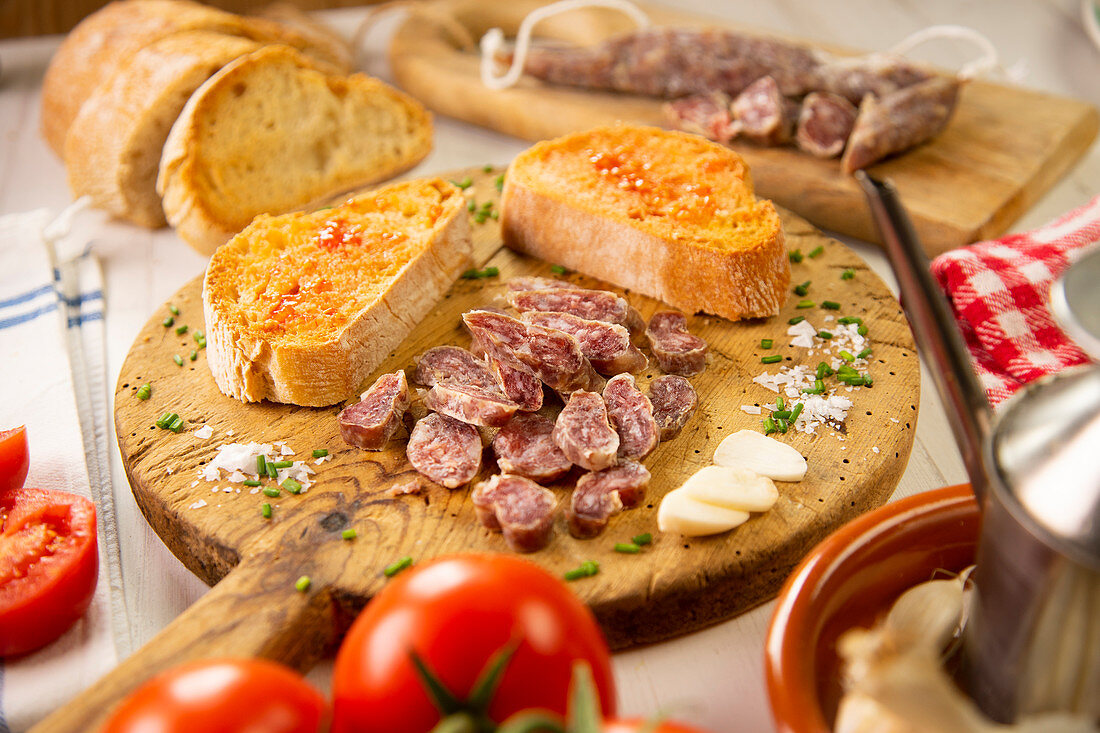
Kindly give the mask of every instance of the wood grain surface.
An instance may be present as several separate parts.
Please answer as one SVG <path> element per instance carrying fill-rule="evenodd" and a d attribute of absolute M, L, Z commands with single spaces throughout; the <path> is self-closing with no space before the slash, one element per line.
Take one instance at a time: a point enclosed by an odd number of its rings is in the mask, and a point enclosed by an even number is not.
<path fill-rule="evenodd" d="M 362 451 L 342 443 L 334 417 L 341 407 L 307 408 L 269 403 L 243 404 L 218 392 L 201 351 L 192 363 L 193 330 L 203 330 L 200 277 L 172 295 L 144 326 L 120 372 L 114 403 L 119 447 L 136 502 L 153 528 L 182 563 L 215 588 L 150 642 L 93 687 L 35 728 L 35 733 L 92 730 L 116 700 L 156 671 L 189 659 L 213 656 L 264 656 L 306 669 L 334 645 L 365 602 L 385 584 L 384 567 L 406 554 L 419 563 L 439 555 L 464 551 L 509 552 L 501 536 L 479 526 L 467 489 L 430 488 L 421 496 L 390 497 L 386 489 L 415 475 L 404 455 L 404 433 L 380 453 Z M 702 315 L 688 319 L 691 329 L 709 342 L 712 356 L 706 372 L 692 379 L 701 407 L 679 437 L 659 446 L 646 462 L 653 475 L 645 505 L 614 517 L 603 536 L 588 541 L 571 538 L 560 515 L 550 546 L 527 557 L 559 576 L 587 559 L 600 563 L 600 574 L 571 585 L 593 609 L 613 648 L 661 640 L 697 629 L 748 609 L 773 596 L 793 566 L 820 539 L 847 520 L 885 502 L 901 476 L 912 448 L 919 401 L 919 366 L 908 325 L 886 286 L 845 245 L 825 237 L 798 216 L 782 211 L 788 247 L 807 253 L 821 245 L 824 254 L 792 266 L 794 281 L 813 280 L 812 297 L 841 303 L 840 315 L 860 316 L 870 327 L 874 388 L 851 391 L 853 403 L 842 435 L 829 430 L 782 437 L 807 457 L 810 469 L 801 483 L 781 483 L 778 505 L 729 533 L 703 539 L 658 534 L 655 513 L 660 497 L 709 461 L 720 439 L 741 428 L 759 429 L 761 417 L 744 413 L 740 406 L 774 402 L 775 395 L 751 382 L 753 375 L 777 369 L 759 362 L 764 353 L 784 354 L 784 364 L 816 364 L 822 357 L 786 345 L 787 320 L 796 313 L 823 327 L 828 310 L 796 310 L 794 297 L 777 317 L 736 323 Z M 458 281 L 430 315 L 379 367 L 378 373 L 411 367 L 415 355 L 436 344 L 469 344 L 459 318 L 462 311 L 494 301 L 507 277 L 523 274 L 552 275 L 549 265 L 503 248 L 497 222 L 474 224 L 475 261 L 500 268 L 500 278 Z M 326 447 L 333 458 L 316 468 L 315 484 L 304 494 L 271 499 L 225 480 L 208 484 L 197 473 L 223 443 L 286 441 L 300 459 Z M 479 203 L 497 200 L 493 173 L 479 169 L 453 174 L 475 180 L 466 194 Z M 650 531 L 655 542 L 638 555 L 615 554 L 613 544 Z M 165 410 L 179 413 L 187 423 L 180 435 L 153 425 Z M 662 304 L 633 293 L 624 294 L 648 319 Z M 170 303 L 180 310 L 172 328 L 162 326 Z M 145 382 L 152 386 L 152 398 L 142 402 L 133 394 Z M 293 584 L 303 574 L 313 579 L 308 592 L 297 592 Z M 586 287 L 601 283 L 573 273 L 567 277 Z M 204 441 L 193 433 L 206 424 L 214 434 Z M 275 507 L 270 520 L 260 516 L 264 501 Z M 762 351 L 760 339 L 775 338 L 775 348 Z M 340 537 L 346 527 L 358 532 L 351 542 Z M 568 499 L 568 487 L 560 485 L 559 508 Z M 642 385 L 659 372 L 652 369 L 638 377 Z M 850 267 L 855 279 L 839 278 Z"/>
<path fill-rule="evenodd" d="M 1096 135 L 1100 119 L 1095 107 L 1088 103 L 1015 87 L 974 80 L 963 88 L 957 111 L 947 128 L 931 141 L 869 169 L 877 178 L 892 178 L 927 250 L 932 254 L 1003 233 L 1084 154 Z M 390 56 L 393 72 L 402 87 L 435 111 L 529 140 L 539 140 L 619 120 L 663 126 L 662 101 L 641 96 L 557 87 L 525 77 L 514 89 L 490 90 L 479 81 L 479 57 L 473 48 L 461 49 L 454 28 L 438 19 L 451 16 L 477 40 L 491 27 L 501 27 L 510 38 L 527 12 L 545 3 L 541 0 L 433 0 L 426 11 L 412 13 L 391 41 Z M 789 147 L 766 148 L 735 140 L 732 146 L 750 163 L 758 193 L 800 214 L 819 227 L 877 243 L 879 235 L 863 205 L 863 196 L 854 179 L 841 173 L 838 160 L 820 160 Z M 587 9 L 551 18 L 538 26 L 538 34 L 577 44 L 589 44 L 633 27 L 621 13 L 600 9 Z M 655 24 L 683 27 L 737 26 L 692 14 L 653 6 L 646 8 Z"/>

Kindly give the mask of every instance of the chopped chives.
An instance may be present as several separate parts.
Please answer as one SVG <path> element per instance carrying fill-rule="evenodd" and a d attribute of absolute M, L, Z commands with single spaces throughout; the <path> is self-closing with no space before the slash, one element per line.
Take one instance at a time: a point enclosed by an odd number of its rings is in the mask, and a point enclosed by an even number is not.
<path fill-rule="evenodd" d="M 171 422 L 165 427 L 173 432 L 177 433 L 181 432 L 183 427 L 184 421 L 179 415 L 175 415 Z"/>
<path fill-rule="evenodd" d="M 857 354 L 857 358 L 865 359 L 872 354 L 872 349 L 869 347 L 864 349 Z"/>
<path fill-rule="evenodd" d="M 786 419 L 779 418 L 781 419 L 776 419 L 776 424 L 778 432 L 784 434 L 788 432 L 788 423 Z"/>
<path fill-rule="evenodd" d="M 294 479 L 287 477 L 280 485 L 290 493 L 296 495 L 301 493 L 302 488 L 302 484 Z"/>
<path fill-rule="evenodd" d="M 466 177 L 460 181 L 451 181 L 455 186 L 463 190 L 468 188 L 473 185 L 473 181 L 470 177 Z"/>
<path fill-rule="evenodd" d="M 777 407 L 779 410 L 783 410 L 785 406 L 785 401 L 782 395 L 777 395 L 776 402 Z"/>
<path fill-rule="evenodd" d="M 265 469 L 268 477 L 273 479 L 277 479 L 277 470 L 270 461 L 266 463 Z"/>
<path fill-rule="evenodd" d="M 280 496 L 280 492 L 277 488 L 269 487 L 265 487 L 263 490 L 264 495 L 275 498 Z"/>
<path fill-rule="evenodd" d="M 847 362 L 851 362 L 855 360 L 856 357 L 846 350 L 841 350 L 839 353 L 840 358 Z"/>
<path fill-rule="evenodd" d="M 588 576 L 587 575 L 582 568 L 577 568 L 565 572 L 563 576 L 565 580 L 570 581 L 577 580 Z"/>
<path fill-rule="evenodd" d="M 792 412 L 788 410 L 776 410 L 771 413 L 771 417 L 776 420 L 786 420 L 790 419 Z"/>
<path fill-rule="evenodd" d="M 642 549 L 637 544 L 631 543 L 616 543 L 613 548 L 615 552 L 631 554 L 638 554 Z"/>
<path fill-rule="evenodd" d="M 475 223 L 479 224 L 483 224 L 488 217 L 487 212 L 479 211 L 474 216 Z"/>
<path fill-rule="evenodd" d="M 280 460 L 282 461 L 269 462 L 277 469 L 288 468 L 293 465 L 293 461 L 287 460 Z"/>
<path fill-rule="evenodd" d="M 182 367 L 183 365 L 183 359 L 177 354 L 176 354 L 172 357 L 174 362 L 177 366 Z"/>
<path fill-rule="evenodd" d="M 830 332 L 822 330 L 817 333 L 817 336 L 825 340 L 833 339 L 833 334 Z"/>
<path fill-rule="evenodd" d="M 151 384 L 145 383 L 137 390 L 136 395 L 137 398 L 143 401 L 149 399 L 151 395 Z"/>
<path fill-rule="evenodd" d="M 772 364 L 780 362 L 783 360 L 783 355 L 775 354 L 762 357 L 761 362 L 765 364 Z"/>
<path fill-rule="evenodd" d="M 774 419 L 769 416 L 762 421 L 763 426 L 766 434 L 772 433 L 776 431 L 777 427 Z"/>
<path fill-rule="evenodd" d="M 496 210 L 492 210 L 494 211 L 490 212 L 489 217 L 495 221 L 499 220 L 499 212 Z"/>
<path fill-rule="evenodd" d="M 797 309 L 801 309 L 812 308 L 816 305 L 814 301 L 810 300 L 801 300 L 796 306 Z"/>
<path fill-rule="evenodd" d="M 483 172 L 488 173 L 492 172 L 493 168 L 493 164 L 486 164 L 482 167 Z"/>
<path fill-rule="evenodd" d="M 805 296 L 808 292 L 811 281 L 808 280 L 794 287 L 794 293 L 800 296 Z"/>
<path fill-rule="evenodd" d="M 312 452 L 312 458 L 320 458 L 325 457 L 329 455 L 328 449 L 314 449 Z"/>
<path fill-rule="evenodd" d="M 477 205 L 475 200 L 471 199 L 468 203 L 467 210 L 472 213 L 476 210 Z"/>
<path fill-rule="evenodd" d="M 494 186 L 498 192 L 502 192 L 505 177 L 504 174 L 499 174 L 494 180 Z"/>
<path fill-rule="evenodd" d="M 820 393 L 824 393 L 824 384 L 822 379 L 816 379 L 815 382 L 815 389 Z"/>
<path fill-rule="evenodd" d="M 821 306 L 823 309 L 834 310 L 838 310 L 841 308 L 841 304 L 837 302 L 828 300 L 822 302 Z"/>
<path fill-rule="evenodd" d="M 805 316 L 795 316 L 788 320 L 788 325 L 795 325 L 805 320 Z"/>
<path fill-rule="evenodd" d="M 262 485 L 259 480 L 249 479 L 243 481 L 243 486 L 254 487 L 258 487 Z"/>
<path fill-rule="evenodd" d="M 863 376 L 863 386 L 867 387 L 871 387 L 873 384 L 873 379 L 868 373 Z"/>
<path fill-rule="evenodd" d="M 845 269 L 841 274 L 840 278 L 843 280 L 849 280 L 854 279 L 855 274 L 854 270 L 850 269 Z"/>
<path fill-rule="evenodd" d="M 808 257 L 815 258 L 819 256 L 824 253 L 824 246 L 819 246 L 815 248 L 815 249 L 808 253 Z"/>
<path fill-rule="evenodd" d="M 193 337 L 196 342 L 200 342 L 205 340 L 205 336 L 204 332 L 197 330 L 192 332 Z"/>
<path fill-rule="evenodd" d="M 818 395 L 823 394 L 824 390 L 823 388 L 819 389 L 815 387 L 813 388 L 803 388 L 801 393 L 805 394 Z"/>
<path fill-rule="evenodd" d="M 799 263 L 803 261 L 803 255 L 800 249 L 796 249 L 788 253 L 790 262 L 795 263 Z"/>
<path fill-rule="evenodd" d="M 168 310 L 175 316 L 180 314 L 178 307 L 172 304 L 168 304 Z"/>
<path fill-rule="evenodd" d="M 388 578 L 392 577 L 403 570 L 409 567 L 414 563 L 410 556 L 405 556 L 386 567 L 383 572 L 384 576 Z"/>
<path fill-rule="evenodd" d="M 461 277 L 465 279 L 478 279 L 499 276 L 499 268 L 494 266 L 483 268 L 482 270 L 472 269 L 467 270 L 462 273 Z"/>
<path fill-rule="evenodd" d="M 857 330 L 857 333 L 862 336 L 866 336 L 868 332 L 868 328 L 865 324 L 861 324 Z"/>
<path fill-rule="evenodd" d="M 166 427 L 166 426 L 175 415 L 169 411 L 165 411 L 155 422 L 155 426 L 162 428 Z"/>
<path fill-rule="evenodd" d="M 310 588 L 311 584 L 311 580 L 309 576 L 302 575 L 295 583 L 295 587 L 298 592 L 305 593 Z"/>
<path fill-rule="evenodd" d="M 550 266 L 550 270 L 555 274 L 562 275 L 567 273 L 569 271 L 563 265 L 555 264 Z"/>
<path fill-rule="evenodd" d="M 270 503 L 264 503 L 261 507 L 261 515 L 265 518 L 272 518 L 272 507 Z"/>
<path fill-rule="evenodd" d="M 862 320 L 857 317 L 845 316 L 837 319 L 838 323 L 843 325 L 862 324 Z"/>
<path fill-rule="evenodd" d="M 564 577 L 568 580 L 574 580 L 586 577 L 591 577 L 595 575 L 599 572 L 599 565 L 594 561 L 585 561 L 577 568 L 566 573 Z"/>
<path fill-rule="evenodd" d="M 341 534 L 342 539 L 347 540 L 351 540 L 357 538 L 357 531 L 353 528 L 349 528 L 344 530 Z"/>
<path fill-rule="evenodd" d="M 791 411 L 791 416 L 787 419 L 792 426 L 796 422 L 804 407 L 803 403 L 799 402 L 794 407 Z"/>
<path fill-rule="evenodd" d="M 652 543 L 652 537 L 651 533 L 644 533 L 632 537 L 632 542 L 637 545 L 642 546 L 647 545 Z"/>
<path fill-rule="evenodd" d="M 266 461 L 265 456 L 261 454 L 256 457 L 257 472 L 260 477 L 266 474 Z"/>
<path fill-rule="evenodd" d="M 187 324 L 183 324 L 176 328 L 176 334 L 181 335 L 185 334 L 189 330 L 189 326 Z"/>
<path fill-rule="evenodd" d="M 823 379 L 834 374 L 834 371 L 826 362 L 822 361 L 817 365 L 816 376 L 817 379 Z"/>
<path fill-rule="evenodd" d="M 198 356 L 198 354 L 197 350 L 193 349 L 192 349 L 189 356 L 190 361 L 196 361 Z"/>
<path fill-rule="evenodd" d="M 773 348 L 774 343 L 773 339 L 762 339 L 760 343 L 761 348 L 769 349 Z"/>
<path fill-rule="evenodd" d="M 163 327 L 168 328 L 174 325 L 174 318 L 170 316 L 165 318 L 162 322 Z"/>
<path fill-rule="evenodd" d="M 482 204 L 480 208 L 484 211 L 488 211 L 492 209 L 493 205 L 493 201 L 487 201 Z"/>

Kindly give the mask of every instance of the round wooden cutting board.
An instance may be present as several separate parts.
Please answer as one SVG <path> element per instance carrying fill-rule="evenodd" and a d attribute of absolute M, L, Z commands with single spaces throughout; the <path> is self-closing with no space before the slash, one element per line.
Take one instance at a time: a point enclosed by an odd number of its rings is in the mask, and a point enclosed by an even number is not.
<path fill-rule="evenodd" d="M 592 608 L 614 649 L 669 638 L 735 615 L 772 597 L 791 569 L 814 544 L 845 521 L 884 502 L 898 483 L 912 448 L 919 398 L 918 361 L 907 322 L 886 286 L 845 245 L 825 237 L 799 217 L 782 214 L 789 249 L 822 253 L 792 265 L 794 283 L 812 280 L 809 298 L 839 302 L 841 310 L 797 309 L 794 295 L 777 317 L 736 323 L 702 315 L 689 318 L 690 329 L 710 343 L 711 362 L 693 381 L 701 408 L 678 437 L 662 445 L 645 461 L 653 476 L 645 504 L 614 517 L 603 535 L 586 541 L 570 537 L 560 516 L 550 546 L 527 557 L 558 576 L 590 559 L 599 562 L 599 574 L 571 584 Z M 114 399 L 119 448 L 139 507 L 171 551 L 214 589 L 95 687 L 44 724 L 42 730 L 82 730 L 130 688 L 165 666 L 202 656 L 266 656 L 304 669 L 338 642 L 354 615 L 386 582 L 382 569 L 405 555 L 417 562 L 454 552 L 510 552 L 501 536 L 479 526 L 466 488 L 451 491 L 431 485 L 420 495 L 391 496 L 386 490 L 416 475 L 406 460 L 404 432 L 380 453 L 350 447 L 339 438 L 336 416 L 342 406 L 306 408 L 271 403 L 243 404 L 218 392 L 201 351 L 190 361 L 194 332 L 203 329 L 200 277 L 172 296 L 143 328 L 122 368 Z M 799 362 L 815 366 L 823 356 L 789 345 L 787 319 L 802 314 L 817 328 L 828 328 L 827 316 L 858 316 L 870 327 L 872 387 L 851 390 L 852 407 L 842 428 L 777 436 L 807 456 L 809 471 L 801 483 L 779 483 L 779 504 L 731 532 L 705 539 L 658 533 L 655 514 L 662 496 L 710 461 L 718 443 L 736 429 L 760 430 L 761 418 L 740 408 L 775 402 L 775 394 L 752 382 L 753 376 Z M 501 246 L 499 225 L 491 218 L 473 225 L 477 263 L 499 267 L 500 277 L 458 281 L 433 311 L 379 367 L 378 373 L 411 367 L 414 356 L 437 344 L 470 344 L 459 317 L 463 311 L 495 301 L 507 278 L 518 275 L 554 276 L 550 264 L 527 258 Z M 210 483 L 198 475 L 223 443 L 284 443 L 309 464 L 312 450 L 326 448 L 331 458 L 315 468 L 314 484 L 306 493 L 271 498 L 225 479 Z M 466 194 L 480 204 L 497 200 L 493 174 L 478 170 L 458 173 L 475 181 Z M 639 554 L 616 554 L 612 545 L 648 531 L 655 540 Z M 185 419 L 179 434 L 154 427 L 159 415 L 171 411 Z M 623 294 L 648 319 L 662 304 L 634 293 Z M 613 288 L 576 273 L 564 276 L 580 285 Z M 295 580 L 304 574 L 313 580 L 307 592 L 295 591 Z M 151 384 L 152 396 L 143 402 L 134 394 L 142 384 Z M 180 310 L 172 327 L 162 325 L 171 305 Z M 766 354 L 782 354 L 783 364 L 761 364 Z M 637 379 L 642 386 L 659 373 L 653 366 Z M 260 514 L 264 502 L 274 505 L 270 519 Z M 348 527 L 357 530 L 354 541 L 340 537 Z M 562 506 L 569 496 L 564 485 L 557 492 Z M 775 339 L 772 349 L 761 349 L 762 338 Z M 213 430 L 210 438 L 197 437 L 203 427 Z"/>

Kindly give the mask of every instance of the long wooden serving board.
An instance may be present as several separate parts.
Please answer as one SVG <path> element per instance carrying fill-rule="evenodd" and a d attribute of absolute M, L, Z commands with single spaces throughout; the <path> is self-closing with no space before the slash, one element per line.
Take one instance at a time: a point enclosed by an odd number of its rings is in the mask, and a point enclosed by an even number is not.
<path fill-rule="evenodd" d="M 592 607 L 613 648 L 670 638 L 742 612 L 772 597 L 791 569 L 812 546 L 843 522 L 886 501 L 903 473 L 913 443 L 919 400 L 919 365 L 908 325 L 886 286 L 845 245 L 825 237 L 798 216 L 782 212 L 788 247 L 808 254 L 821 246 L 822 253 L 792 266 L 795 282 L 811 280 L 814 299 L 840 302 L 841 311 L 796 310 L 794 297 L 777 317 L 736 323 L 713 317 L 690 317 L 690 329 L 707 340 L 712 356 L 706 372 L 693 379 L 701 408 L 678 437 L 660 446 L 645 462 L 654 476 L 644 505 L 614 517 L 603 536 L 586 541 L 570 537 L 560 516 L 550 546 L 527 557 L 559 576 L 589 559 L 599 562 L 600 572 L 571 586 Z M 429 488 L 423 495 L 392 497 L 386 490 L 416 474 L 406 460 L 404 434 L 379 453 L 351 448 L 340 439 L 335 416 L 341 407 L 305 408 L 271 403 L 243 404 L 218 392 L 201 351 L 190 362 L 194 331 L 203 329 L 200 277 L 172 296 L 143 328 L 123 365 L 115 393 L 115 418 L 120 451 L 139 507 L 166 544 L 185 565 L 214 588 L 134 656 L 35 731 L 86 731 L 124 693 L 159 669 L 193 658 L 209 656 L 264 656 L 306 669 L 340 639 L 353 617 L 386 582 L 382 569 L 404 555 L 420 563 L 439 555 L 464 551 L 510 552 L 501 536 L 479 526 L 467 489 Z M 791 433 L 781 437 L 808 457 L 809 471 L 801 483 L 781 483 L 779 504 L 729 533 L 705 539 L 658 533 L 655 510 L 662 496 L 710 461 L 719 441 L 734 430 L 760 428 L 761 416 L 744 413 L 740 406 L 773 403 L 776 395 L 750 381 L 755 375 L 778 368 L 760 363 L 764 354 L 782 354 L 786 364 L 817 364 L 823 356 L 788 346 L 787 320 L 797 314 L 824 328 L 828 314 L 858 316 L 870 327 L 874 386 L 850 392 L 853 403 L 842 433 L 823 429 L 815 436 Z M 458 281 L 436 308 L 379 367 L 378 374 L 412 366 L 414 356 L 435 345 L 470 343 L 459 319 L 463 311 L 492 302 L 509 276 L 552 275 L 551 266 L 503 248 L 498 223 L 489 219 L 474 226 L 475 261 L 500 268 L 499 278 Z M 224 479 L 209 483 L 198 475 L 220 444 L 285 441 L 299 459 L 322 447 L 333 457 L 316 468 L 315 482 L 307 493 L 270 498 Z M 480 203 L 498 201 L 493 171 L 458 172 L 475 180 L 467 195 Z M 636 555 L 615 553 L 612 545 L 644 532 L 653 533 L 655 542 Z M 155 420 L 169 410 L 187 421 L 180 434 L 154 427 Z M 662 304 L 632 292 L 624 294 L 648 319 Z M 304 574 L 313 580 L 307 593 L 295 591 L 295 580 Z M 142 384 L 151 384 L 152 398 L 142 402 L 134 395 Z M 171 304 L 180 310 L 172 327 L 162 325 Z M 567 277 L 586 287 L 603 284 L 573 273 Z M 653 368 L 637 377 L 643 385 L 660 372 Z M 273 503 L 273 517 L 260 516 L 263 502 Z M 352 542 L 340 538 L 347 527 L 358 533 Z M 208 439 L 195 435 L 205 425 L 214 432 Z M 761 338 L 775 339 L 773 349 L 761 349 Z M 841 280 L 844 269 L 853 269 L 854 279 Z M 564 505 L 568 488 L 556 492 Z"/>
<path fill-rule="evenodd" d="M 1094 140 L 1100 120 L 1096 107 L 1083 102 L 1010 86 L 974 80 L 963 89 L 956 114 L 946 129 L 930 142 L 869 169 L 876 178 L 893 180 L 927 250 L 932 254 L 1001 234 L 1078 160 Z M 512 38 L 522 18 L 546 0 L 434 0 L 417 7 L 394 37 L 390 51 L 392 69 L 401 86 L 435 111 L 533 141 L 616 121 L 663 125 L 662 100 L 633 95 L 587 91 L 550 85 L 525 77 L 514 89 L 490 90 L 481 83 L 476 42 L 489 28 L 499 27 Z M 820 160 L 789 147 L 767 148 L 735 140 L 733 146 L 751 167 L 758 193 L 798 213 L 817 226 L 868 241 L 878 241 L 878 235 L 864 204 L 863 195 L 854 179 L 841 173 L 838 160 Z M 576 44 L 589 44 L 634 27 L 623 14 L 603 9 L 587 8 L 549 19 L 537 27 L 538 34 Z M 749 32 L 759 32 L 668 8 L 645 7 L 655 24 L 682 27 L 724 26 Z"/>

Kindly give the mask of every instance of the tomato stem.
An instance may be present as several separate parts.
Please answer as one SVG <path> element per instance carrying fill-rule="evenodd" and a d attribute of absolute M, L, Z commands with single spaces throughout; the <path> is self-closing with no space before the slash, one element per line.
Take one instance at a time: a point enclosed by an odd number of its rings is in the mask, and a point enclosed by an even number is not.
<path fill-rule="evenodd" d="M 573 666 L 573 675 L 569 699 L 569 716 L 568 723 L 570 733 L 599 733 L 601 729 L 601 713 L 599 701 L 596 694 L 594 680 L 589 665 L 583 661 L 576 661 Z"/>
<path fill-rule="evenodd" d="M 568 733 L 558 720 L 545 712 L 537 711 L 528 711 L 513 715 L 498 727 L 496 733 Z"/>

